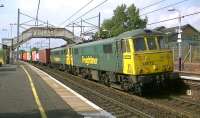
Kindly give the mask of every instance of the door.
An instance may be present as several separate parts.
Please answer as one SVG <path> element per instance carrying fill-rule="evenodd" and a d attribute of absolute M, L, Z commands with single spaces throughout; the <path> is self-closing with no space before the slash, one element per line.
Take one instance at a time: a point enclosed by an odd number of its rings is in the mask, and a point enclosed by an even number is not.
<path fill-rule="evenodd" d="M 133 61 L 133 46 L 132 39 L 122 39 L 122 44 L 121 42 L 122 46 L 123 61 L 123 73 L 126 74 L 133 74 L 134 70 Z"/>
<path fill-rule="evenodd" d="M 73 63 L 73 59 L 72 52 L 72 48 L 68 48 L 67 51 L 66 59 L 66 63 L 67 65 L 71 65 L 72 67 Z"/>

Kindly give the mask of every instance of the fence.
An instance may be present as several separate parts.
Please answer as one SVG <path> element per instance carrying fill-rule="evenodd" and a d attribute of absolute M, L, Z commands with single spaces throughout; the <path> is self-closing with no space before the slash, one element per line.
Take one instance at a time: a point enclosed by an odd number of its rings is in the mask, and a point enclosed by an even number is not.
<path fill-rule="evenodd" d="M 185 63 L 200 63 L 200 41 L 195 41 L 197 42 L 191 42 L 189 43 L 183 42 L 181 46 L 182 56 L 183 65 Z M 176 63 L 178 60 L 178 47 L 177 43 L 171 43 L 170 45 L 169 43 L 169 47 L 173 52 L 173 57 L 175 58 L 173 58 Z"/>

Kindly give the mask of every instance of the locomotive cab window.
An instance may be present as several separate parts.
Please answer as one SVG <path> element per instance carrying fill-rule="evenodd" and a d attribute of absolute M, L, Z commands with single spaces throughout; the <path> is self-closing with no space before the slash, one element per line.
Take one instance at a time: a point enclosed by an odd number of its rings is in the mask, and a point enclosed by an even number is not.
<path fill-rule="evenodd" d="M 158 44 L 160 49 L 164 49 L 165 47 L 164 37 L 162 36 L 157 36 Z"/>
<path fill-rule="evenodd" d="M 122 42 L 122 52 L 130 52 L 130 45 L 128 40 L 127 39 L 123 39 Z"/>
<path fill-rule="evenodd" d="M 157 48 L 155 37 L 147 37 L 147 42 L 149 50 L 156 50 Z"/>
<path fill-rule="evenodd" d="M 142 51 L 146 50 L 145 41 L 143 37 L 137 37 L 139 38 L 135 38 L 134 41 L 134 45 L 135 51 Z"/>

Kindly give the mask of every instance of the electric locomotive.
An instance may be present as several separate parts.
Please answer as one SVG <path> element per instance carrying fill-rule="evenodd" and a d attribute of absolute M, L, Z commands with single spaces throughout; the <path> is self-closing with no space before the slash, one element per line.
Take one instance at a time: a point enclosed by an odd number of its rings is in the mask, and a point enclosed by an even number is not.
<path fill-rule="evenodd" d="M 101 82 L 108 86 L 113 86 L 127 91 L 131 90 L 137 93 L 142 93 L 146 85 L 159 85 L 164 84 L 166 80 L 170 78 L 174 79 L 175 75 L 173 71 L 173 58 L 172 51 L 167 49 L 163 49 L 164 41 L 164 34 L 160 32 L 154 30 L 142 29 L 138 29 L 123 33 L 118 36 L 106 39 L 73 45 L 67 47 L 62 49 L 62 55 L 66 55 L 65 64 L 60 64 L 61 68 L 64 68 L 76 75 L 80 75 L 84 78 L 96 80 Z"/>

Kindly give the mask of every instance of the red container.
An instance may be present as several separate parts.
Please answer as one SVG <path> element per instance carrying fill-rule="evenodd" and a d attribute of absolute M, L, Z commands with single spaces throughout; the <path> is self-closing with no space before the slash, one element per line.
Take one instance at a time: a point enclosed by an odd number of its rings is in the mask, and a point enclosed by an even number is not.
<path fill-rule="evenodd" d="M 29 52 L 27 52 L 27 61 L 31 61 L 31 53 Z"/>
<path fill-rule="evenodd" d="M 32 61 L 35 62 L 37 61 L 37 52 L 36 51 L 32 51 L 32 54 L 31 58 L 32 56 Z"/>
<path fill-rule="evenodd" d="M 45 64 L 49 64 L 50 62 L 50 49 L 42 49 L 44 50 L 39 50 L 39 62 Z"/>
<path fill-rule="evenodd" d="M 23 58 L 22 56 L 23 60 L 22 58 L 23 61 L 27 61 L 27 52 L 23 52 Z"/>

